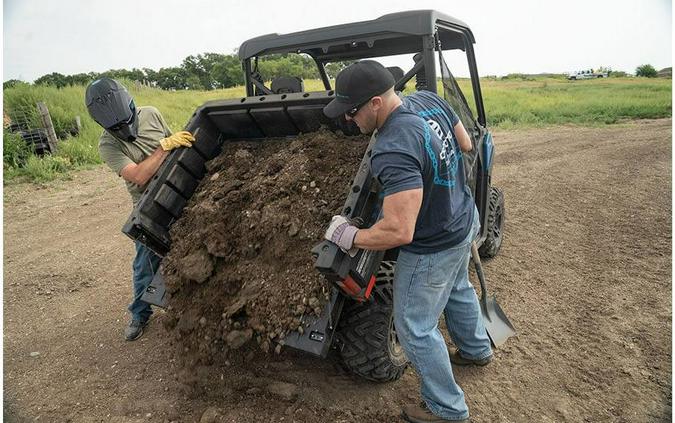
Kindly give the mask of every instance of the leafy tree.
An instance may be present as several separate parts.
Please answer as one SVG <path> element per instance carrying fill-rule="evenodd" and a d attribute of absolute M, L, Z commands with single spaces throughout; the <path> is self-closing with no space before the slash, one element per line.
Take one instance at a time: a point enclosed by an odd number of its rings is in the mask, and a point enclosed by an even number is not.
<path fill-rule="evenodd" d="M 201 55 L 193 56 L 191 55 L 184 59 L 181 66 L 188 76 L 186 80 L 188 88 L 193 89 L 211 89 L 212 87 L 209 73 L 211 65 L 209 61 Z"/>
<path fill-rule="evenodd" d="M 325 65 L 326 72 L 330 78 L 335 79 L 341 70 L 356 62 L 354 61 L 338 61 L 336 62 L 332 62 Z"/>
<path fill-rule="evenodd" d="M 243 76 L 240 62 L 235 54 L 226 55 L 214 53 L 206 53 L 202 55 L 189 56 L 184 60 L 181 66 L 190 77 L 190 81 L 189 88 L 197 87 L 208 90 L 213 89 L 232 87 L 243 83 Z"/>
<path fill-rule="evenodd" d="M 20 80 L 14 79 L 10 79 L 10 80 L 3 82 L 3 90 L 10 88 L 12 88 L 18 85 L 26 85 L 29 83 Z"/>
<path fill-rule="evenodd" d="M 145 73 L 145 78 L 150 84 L 155 85 L 157 84 L 157 78 L 158 72 L 153 70 L 154 69 L 146 68 L 142 68 L 144 75 Z"/>
<path fill-rule="evenodd" d="M 261 58 L 259 62 L 259 67 L 258 69 L 264 80 L 272 80 L 281 76 L 294 76 L 303 77 L 304 69 L 302 63 L 289 57 L 286 55 L 272 55 Z"/>
<path fill-rule="evenodd" d="M 203 90 L 206 88 L 202 85 L 202 81 L 200 79 L 197 75 L 191 74 L 193 75 L 188 75 L 186 79 L 185 80 L 185 88 L 192 90 Z"/>
<path fill-rule="evenodd" d="M 649 64 L 645 64 L 640 66 L 636 68 L 636 76 L 649 77 L 655 77 L 657 76 L 657 72 L 653 66 Z"/>
<path fill-rule="evenodd" d="M 280 55 L 271 55 L 260 58 L 258 70 L 265 80 L 270 80 L 282 76 L 294 76 L 306 79 L 314 79 L 319 77 L 317 65 L 312 58 L 304 54 L 284 54 Z"/>
<path fill-rule="evenodd" d="M 226 88 L 244 84 L 244 78 L 242 68 L 238 58 L 234 55 L 224 55 L 215 63 L 213 65 L 210 71 L 210 76 L 213 83 L 213 87 L 217 89 L 222 88 Z"/>
<path fill-rule="evenodd" d="M 71 75 L 67 77 L 68 85 L 85 85 L 99 78 L 99 74 L 92 72 L 88 73 L 82 73 Z"/>
<path fill-rule="evenodd" d="M 244 84 L 244 77 L 241 64 L 235 50 L 233 54 L 205 53 L 186 57 L 179 67 L 162 68 L 158 71 L 149 68 L 137 69 L 113 69 L 100 73 L 93 72 L 76 74 L 66 76 L 59 73 L 52 73 L 36 79 L 35 84 L 51 85 L 59 88 L 69 85 L 85 85 L 96 79 L 103 77 L 143 82 L 148 82 L 154 86 L 169 90 L 192 89 L 204 90 L 221 89 Z M 265 80 L 269 81 L 280 76 L 295 76 L 307 79 L 319 78 L 317 66 L 313 59 L 309 56 L 304 54 L 267 55 L 259 60 L 258 70 Z M 334 62 L 326 66 L 329 76 L 334 78 L 338 72 L 352 62 Z"/>
<path fill-rule="evenodd" d="M 612 71 L 609 75 L 609 77 L 627 77 L 628 75 L 628 73 L 624 71 Z"/>
<path fill-rule="evenodd" d="M 66 76 L 56 72 L 54 72 L 43 76 L 35 80 L 35 85 L 49 85 L 57 87 L 57 88 L 61 88 L 69 84 Z"/>
<path fill-rule="evenodd" d="M 186 89 L 188 87 L 187 80 L 188 76 L 186 71 L 180 67 L 173 67 L 169 68 L 161 68 L 157 73 L 157 86 L 163 89 L 172 90 Z"/>
<path fill-rule="evenodd" d="M 145 75 L 142 70 L 135 68 L 131 70 L 121 69 L 112 69 L 104 72 L 99 75 L 99 77 L 106 77 L 116 79 L 127 79 L 135 81 L 142 81 L 145 79 Z"/>
<path fill-rule="evenodd" d="M 612 70 L 611 67 L 601 66 L 597 69 L 597 72 L 602 73 L 607 73 L 608 75 L 608 76 L 612 74 Z"/>

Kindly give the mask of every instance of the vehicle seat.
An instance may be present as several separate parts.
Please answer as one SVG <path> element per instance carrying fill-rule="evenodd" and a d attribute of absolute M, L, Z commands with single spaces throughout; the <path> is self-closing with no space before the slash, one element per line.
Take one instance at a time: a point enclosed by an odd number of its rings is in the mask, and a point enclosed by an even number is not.
<path fill-rule="evenodd" d="M 276 94 L 287 93 L 296 93 L 304 91 L 304 83 L 302 79 L 298 77 L 293 77 L 281 76 L 283 77 L 278 77 L 272 80 L 271 87 L 272 92 Z"/>

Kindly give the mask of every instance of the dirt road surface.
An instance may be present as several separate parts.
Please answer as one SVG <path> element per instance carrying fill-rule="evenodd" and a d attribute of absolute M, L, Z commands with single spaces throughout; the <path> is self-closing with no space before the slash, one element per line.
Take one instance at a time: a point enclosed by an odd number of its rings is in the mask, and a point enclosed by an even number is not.
<path fill-rule="evenodd" d="M 672 399 L 671 390 L 671 123 L 670 119 L 636 122 L 601 128 L 563 127 L 495 133 L 497 153 L 493 182 L 505 191 L 507 206 L 505 241 L 499 256 L 484 264 L 486 275 L 519 334 L 496 352 L 496 360 L 485 368 L 455 368 L 455 376 L 465 391 L 473 422 L 658 422 L 671 420 Z M 178 368 L 161 321 L 165 316 L 158 312 L 141 340 L 127 344 L 122 336 L 130 290 L 132 243 L 119 231 L 130 210 L 130 202 L 120 180 L 103 167 L 75 174 L 72 180 L 43 187 L 22 184 L 4 187 L 4 416 L 6 421 L 219 422 L 397 422 L 402 404 L 418 401 L 418 380 L 410 368 L 398 382 L 378 385 L 355 379 L 341 369 L 334 357 L 322 361 L 291 350 L 264 362 L 239 360 L 198 369 L 187 375 Z"/>

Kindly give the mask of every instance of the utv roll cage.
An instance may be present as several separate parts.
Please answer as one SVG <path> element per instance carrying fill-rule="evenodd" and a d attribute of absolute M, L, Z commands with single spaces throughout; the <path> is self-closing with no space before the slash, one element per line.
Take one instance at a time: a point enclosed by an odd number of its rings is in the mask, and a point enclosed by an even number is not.
<path fill-rule="evenodd" d="M 256 63 L 259 57 L 275 54 L 307 54 L 316 63 L 320 77 L 326 90 L 333 90 L 325 68 L 326 63 L 405 54 L 417 54 L 416 63 L 395 85 L 398 91 L 415 76 L 424 81 L 436 81 L 436 50 L 461 50 L 466 53 L 476 107 L 478 124 L 486 127 L 486 120 L 473 46 L 475 39 L 467 24 L 455 18 L 433 10 L 420 10 L 388 14 L 372 20 L 332 26 L 287 34 L 269 34 L 250 39 L 242 43 L 238 52 L 244 71 L 246 92 L 247 96 L 273 94 L 272 90 L 264 84 L 256 70 Z M 417 87 L 436 93 L 438 88 L 435 83 Z"/>

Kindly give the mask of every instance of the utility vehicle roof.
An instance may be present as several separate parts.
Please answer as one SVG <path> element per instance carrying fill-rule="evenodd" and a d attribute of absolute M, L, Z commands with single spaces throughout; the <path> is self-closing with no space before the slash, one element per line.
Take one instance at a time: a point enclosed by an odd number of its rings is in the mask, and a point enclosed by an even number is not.
<path fill-rule="evenodd" d="M 294 52 L 308 54 L 320 61 L 332 61 L 349 60 L 420 52 L 423 48 L 421 36 L 433 34 L 437 28 L 443 50 L 456 49 L 464 49 L 464 36 L 472 43 L 476 43 L 473 35 L 466 24 L 457 19 L 433 10 L 415 10 L 384 15 L 374 20 L 351 23 L 285 34 L 269 34 L 250 39 L 242 43 L 239 49 L 239 58 L 243 60 L 256 56 Z"/>

